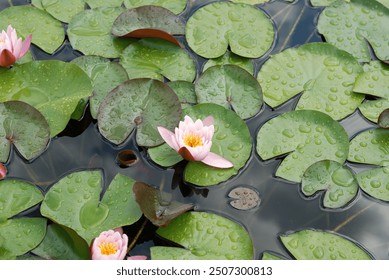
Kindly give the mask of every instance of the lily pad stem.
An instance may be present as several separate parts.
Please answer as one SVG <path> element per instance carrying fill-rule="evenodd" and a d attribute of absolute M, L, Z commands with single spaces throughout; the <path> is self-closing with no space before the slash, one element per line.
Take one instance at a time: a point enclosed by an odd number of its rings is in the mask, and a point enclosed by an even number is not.
<path fill-rule="evenodd" d="M 132 250 L 136 243 L 138 239 L 142 233 L 144 229 L 148 222 L 148 219 L 145 218 L 144 221 L 141 226 L 136 235 L 133 239 L 131 243 L 129 245 L 127 251 L 127 255 Z"/>

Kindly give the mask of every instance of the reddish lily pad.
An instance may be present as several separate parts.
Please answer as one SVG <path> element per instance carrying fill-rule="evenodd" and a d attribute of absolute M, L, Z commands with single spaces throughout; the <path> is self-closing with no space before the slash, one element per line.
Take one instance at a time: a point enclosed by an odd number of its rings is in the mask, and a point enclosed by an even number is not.
<path fill-rule="evenodd" d="M 176 14 L 178 14 L 182 12 L 185 8 L 187 0 L 124 0 L 124 5 L 129 9 L 147 5 L 160 6 L 169 10 Z"/>

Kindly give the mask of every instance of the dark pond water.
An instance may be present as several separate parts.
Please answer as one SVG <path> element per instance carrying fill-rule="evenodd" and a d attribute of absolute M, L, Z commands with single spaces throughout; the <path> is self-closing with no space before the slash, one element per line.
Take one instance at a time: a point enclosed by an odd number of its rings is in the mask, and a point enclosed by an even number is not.
<path fill-rule="evenodd" d="M 164 191 L 171 193 L 174 200 L 195 203 L 199 211 L 210 211 L 236 221 L 244 226 L 252 237 L 255 249 L 255 258 L 260 258 L 262 251 L 269 250 L 287 256 L 288 254 L 277 236 L 286 232 L 309 228 L 324 230 L 332 230 L 354 239 L 365 248 L 377 259 L 389 259 L 389 205 L 369 198 L 360 191 L 356 199 L 345 208 L 339 211 L 324 210 L 320 205 L 320 198 L 305 199 L 299 189 L 299 184 L 290 183 L 274 176 L 281 159 L 275 159 L 263 162 L 255 152 L 255 138 L 260 127 L 268 120 L 286 111 L 292 110 L 299 98 L 297 97 L 275 110 L 264 106 L 260 113 L 247 121 L 254 144 L 252 154 L 246 166 L 237 176 L 219 185 L 206 188 L 195 188 L 182 182 L 182 165 L 169 169 L 162 169 L 148 160 L 147 151 L 136 146 L 133 135 L 124 145 L 116 147 L 105 141 L 98 132 L 96 124 L 87 113 L 81 121 L 71 121 L 67 129 L 56 138 L 52 140 L 45 153 L 31 163 L 26 162 L 14 153 L 8 165 L 9 176 L 24 179 L 38 185 L 45 191 L 54 183 L 67 174 L 80 169 L 103 169 L 107 184 L 119 172 L 151 185 L 162 186 Z M 315 29 L 316 22 L 321 9 L 311 7 L 308 0 L 298 0 L 292 4 L 278 0 L 260 6 L 274 21 L 278 34 L 270 53 L 275 54 L 286 48 L 300 45 L 308 42 L 323 41 Z M 237 210 L 229 205 L 228 193 L 237 186 L 251 186 L 257 190 L 261 198 L 261 204 L 254 209 L 246 211 Z M 149 255 L 149 247 L 161 242 L 154 234 L 156 228 L 149 224 L 131 253 Z M 73 50 L 67 40 L 59 51 L 52 55 L 47 55 L 35 47 L 31 50 L 36 59 L 57 59 L 69 61 L 81 54 Z M 373 125 L 362 118 L 356 111 L 353 115 L 341 121 L 350 137 Z M 132 148 L 139 160 L 135 165 L 122 169 L 115 161 L 118 151 Z M 186 20 L 201 6 L 216 1 L 196 0 L 189 0 L 189 5 L 181 16 Z M 134 236 L 142 221 L 125 229 L 130 237 Z M 269 57 L 269 53 L 262 58 L 254 60 L 256 74 L 265 60 Z M 191 53 L 197 61 L 199 73 L 205 60 Z M 366 166 L 347 164 L 357 172 L 368 167 Z M 10 5 L 8 0 L 0 0 L 0 10 Z M 39 215 L 37 208 L 24 215 Z M 16 5 L 29 3 L 27 1 L 11 1 Z"/>

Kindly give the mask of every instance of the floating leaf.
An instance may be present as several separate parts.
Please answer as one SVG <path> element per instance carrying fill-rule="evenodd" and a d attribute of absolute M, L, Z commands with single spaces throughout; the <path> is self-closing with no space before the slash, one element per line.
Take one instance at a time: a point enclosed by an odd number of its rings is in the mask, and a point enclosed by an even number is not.
<path fill-rule="evenodd" d="M 173 129 L 179 121 L 181 114 L 181 107 L 178 99 L 170 87 L 159 81 L 150 79 L 134 79 L 125 82 L 116 88 L 105 98 L 100 107 L 98 115 L 98 123 L 100 133 L 111 142 L 118 145 L 124 142 L 135 128 L 137 128 L 136 135 L 136 140 L 139 146 L 155 146 L 163 143 L 163 141 L 157 129 L 157 126 L 162 126 L 168 129 Z"/>
<path fill-rule="evenodd" d="M 304 195 L 311 196 L 320 191 L 326 191 L 322 198 L 323 206 L 327 208 L 339 208 L 345 206 L 353 199 L 354 199 L 358 191 L 358 184 L 353 174 L 350 169 L 337 162 L 329 160 L 325 160 L 314 163 L 306 170 L 302 178 L 301 189 Z"/>
<path fill-rule="evenodd" d="M 260 204 L 261 200 L 257 191 L 249 187 L 239 187 L 232 189 L 228 195 L 228 197 L 232 198 L 234 199 L 230 201 L 230 203 L 234 208 L 241 210 L 248 210 L 252 209 L 256 207 Z"/>
<path fill-rule="evenodd" d="M 389 70 L 389 65 L 385 63 L 380 61 L 381 60 L 375 60 L 368 63 L 363 64 L 363 68 L 364 72 L 372 72 L 378 70 Z"/>
<path fill-rule="evenodd" d="M 389 202 L 389 167 L 384 167 L 380 168 L 377 168 L 370 170 L 365 171 L 357 174 L 356 177 L 361 188 L 364 191 L 371 196 L 384 201 Z"/>
<path fill-rule="evenodd" d="M 120 174 L 116 175 L 100 200 L 100 194 L 102 190 L 102 173 L 99 171 L 80 171 L 68 175 L 52 186 L 46 194 L 41 206 L 41 212 L 43 216 L 47 217 L 57 223 L 68 227 L 72 229 L 90 244 L 93 238 L 98 236 L 103 231 L 131 224 L 135 222 L 140 218 L 141 214 L 140 210 L 133 197 L 132 188 L 135 181 L 130 178 Z"/>
<path fill-rule="evenodd" d="M 182 20 L 169 10 L 162 7 L 154 6 L 143 6 L 141 7 L 127 10 L 120 14 L 113 24 L 112 31 L 113 35 L 121 37 L 123 36 L 127 37 L 142 38 L 149 37 L 160 38 L 171 42 L 179 46 L 180 45 L 173 35 L 185 35 L 185 30 L 184 23 Z"/>
<path fill-rule="evenodd" d="M 256 79 L 245 70 L 240 67 L 233 65 L 218 65 L 207 69 L 195 84 L 195 89 L 198 103 L 213 103 L 218 104 L 228 109 L 234 110 L 241 118 L 246 119 L 252 117 L 259 112 L 263 102 L 262 99 L 262 92 L 261 87 Z"/>
<path fill-rule="evenodd" d="M 22 6 L 14 6 L 7 8 L 0 12 L 0 30 L 5 30 L 10 23 L 17 31 L 18 35 L 25 38 L 31 34 L 32 34 L 32 43 L 36 45 L 46 52 L 51 54 L 57 50 L 62 44 L 65 38 L 65 33 L 63 28 L 61 22 L 53 18 L 47 13 L 33 6 L 24 5 Z"/>
<path fill-rule="evenodd" d="M 311 4 L 314 6 L 328 6 L 337 1 L 339 0 L 310 0 Z M 387 7 L 389 7 L 389 0 L 376 0 Z M 349 0 L 345 0 L 343 1 L 350 2 L 350 0 Z"/>
<path fill-rule="evenodd" d="M 165 143 L 159 146 L 155 147 L 153 147 L 148 149 L 148 154 L 153 162 L 154 162 L 163 167 L 169 167 L 174 165 L 183 160 L 183 159 L 180 154 L 179 154 L 173 149 L 168 145 Z"/>
<path fill-rule="evenodd" d="M 357 77 L 353 91 L 374 96 L 380 99 L 372 101 L 367 101 L 361 104 L 359 108 L 363 115 L 370 120 L 377 123 L 380 113 L 387 108 L 389 108 L 389 71 L 385 70 L 374 70 L 376 71 L 366 72 L 361 74 Z"/>
<path fill-rule="evenodd" d="M 92 117 L 96 119 L 99 107 L 102 101 L 108 94 L 111 91 L 117 86 L 127 80 L 128 80 L 128 75 L 124 68 L 119 64 L 115 62 L 112 62 L 108 59 L 96 56 L 82 56 L 71 61 L 77 65 L 86 72 L 91 79 L 93 87 L 93 94 L 90 98 L 90 109 Z"/>
<path fill-rule="evenodd" d="M 264 101 L 273 108 L 280 105 L 301 92 L 304 92 L 297 105 L 297 109 L 315 110 L 323 112 L 329 115 L 337 121 L 353 113 L 363 100 L 364 96 L 360 94 L 356 94 L 352 92 L 354 82 L 358 74 L 363 71 L 361 67 L 354 57 L 344 51 L 340 50 L 329 44 L 325 43 L 311 43 L 295 48 L 291 48 L 273 56 L 262 66 L 258 75 L 258 80 L 262 87 L 264 96 Z"/>
<path fill-rule="evenodd" d="M 262 256 L 262 260 L 285 260 L 285 258 L 279 256 L 274 253 L 270 252 L 264 252 Z"/>
<path fill-rule="evenodd" d="M 334 233 L 312 230 L 304 230 L 285 235 L 280 237 L 283 244 L 294 257 L 299 260 L 370 260 L 371 256 L 361 248 L 353 241 Z"/>
<path fill-rule="evenodd" d="M 154 225 L 159 226 L 167 226 L 171 220 L 184 213 L 194 208 L 194 204 L 185 204 L 175 201 L 164 201 L 160 191 L 144 183 L 140 182 L 136 182 L 133 188 L 133 191 L 135 195 L 135 198 L 146 218 L 150 220 Z"/>
<path fill-rule="evenodd" d="M 389 165 L 389 130 L 380 128 L 363 131 L 351 140 L 350 145 L 350 151 L 348 156 L 348 160 L 354 162 L 384 166 Z"/>
<path fill-rule="evenodd" d="M 165 8 L 171 11 L 176 14 L 178 14 L 182 12 L 185 8 L 187 0 L 124 0 L 124 4 L 128 9 L 149 5 L 160 6 Z"/>
<path fill-rule="evenodd" d="M 204 66 L 203 71 L 205 71 L 209 68 L 216 65 L 223 65 L 230 64 L 238 66 L 244 69 L 250 73 L 251 74 L 253 74 L 254 70 L 253 64 L 250 59 L 243 57 L 237 55 L 229 51 L 225 51 L 227 52 L 223 55 L 217 58 L 209 59 L 205 65 Z"/>
<path fill-rule="evenodd" d="M 84 0 L 88 5 L 88 6 L 92 8 L 92 9 L 102 7 L 121 7 L 123 0 L 108 0 L 110 1 L 104 0 Z"/>
<path fill-rule="evenodd" d="M 249 260 L 253 259 L 253 246 L 249 235 L 245 229 L 240 225 L 226 218 L 211 213 L 199 212 L 188 212 L 176 218 L 166 227 L 157 229 L 157 234 L 164 238 L 172 241 L 184 247 L 184 249 L 172 247 L 151 247 L 151 258 L 154 260 L 167 259 L 204 259 L 211 260 L 222 259 Z"/>
<path fill-rule="evenodd" d="M 31 252 L 45 259 L 56 260 L 86 260 L 91 258 L 90 253 L 90 249 L 87 243 L 79 236 L 72 230 L 64 226 L 56 224 L 50 224 L 47 228 L 46 236 L 45 237 L 38 247 Z"/>
<path fill-rule="evenodd" d="M 110 58 L 118 58 L 122 52 L 133 40 L 126 38 L 117 38 L 112 35 L 111 32 L 112 25 L 115 20 L 124 10 L 120 7 L 113 8 L 107 7 L 103 7 L 99 8 L 86 10 L 73 17 L 68 26 L 67 33 L 72 47 L 86 55 L 95 55 Z"/>
<path fill-rule="evenodd" d="M 170 88 L 172 88 L 178 97 L 180 101 L 182 109 L 192 106 L 196 104 L 197 104 L 197 99 L 195 91 L 194 84 L 190 82 L 184 81 L 173 81 L 167 83 Z"/>
<path fill-rule="evenodd" d="M 44 10 L 43 6 L 42 5 L 42 0 L 31 0 L 31 4 L 37 8 L 38 8 L 42 10 Z"/>
<path fill-rule="evenodd" d="M 378 123 L 381 128 L 385 128 L 388 129 L 389 127 L 389 108 L 387 109 L 385 109 L 380 115 L 378 119 Z"/>
<path fill-rule="evenodd" d="M 226 51 L 229 45 L 232 52 L 243 57 L 254 58 L 260 57 L 268 51 L 273 44 L 274 34 L 274 28 L 270 19 L 261 10 L 249 5 L 226 2 L 217 2 L 202 7 L 195 12 L 189 19 L 186 26 L 186 38 L 191 49 L 201 56 L 208 58 L 214 58 L 222 56 Z"/>
<path fill-rule="evenodd" d="M 85 7 L 85 3 L 84 0 L 68 0 L 64 1 L 52 0 L 41 0 L 41 5 L 45 11 L 46 11 L 50 14 L 55 18 L 63 22 L 67 23 L 78 13 L 83 11 Z"/>
<path fill-rule="evenodd" d="M 341 125 L 330 117 L 322 112 L 306 110 L 288 112 L 270 120 L 262 126 L 257 136 L 257 153 L 265 160 L 289 153 L 283 160 L 275 175 L 294 182 L 300 182 L 304 173 L 307 168 L 316 162 L 327 159 L 335 161 L 343 164 L 347 158 L 349 147 L 349 141 L 347 133 Z"/>
<path fill-rule="evenodd" d="M 73 64 L 55 60 L 49 60 L 45 61 L 34 61 L 20 65 L 15 65 L 9 70 L 0 75 L 0 90 L 2 94 L 0 98 L 0 102 L 12 100 L 17 100 L 25 102 L 33 106 L 41 112 L 48 122 L 50 127 L 51 135 L 53 137 L 62 131 L 66 126 L 80 99 L 87 97 L 92 93 L 92 87 L 89 77 L 77 66 Z"/>
<path fill-rule="evenodd" d="M 343 1 L 337 1 L 330 6 L 325 8 L 319 18 L 317 27 L 319 32 L 324 35 L 326 41 L 350 53 L 361 62 L 369 62 L 371 59 L 370 45 L 376 56 L 381 60 L 389 60 L 389 51 L 388 47 L 389 37 L 389 9 L 380 3 L 374 0 L 367 1 L 363 0 L 353 0 L 349 2 Z"/>
<path fill-rule="evenodd" d="M 191 82 L 195 79 L 196 73 L 196 67 L 194 62 L 186 51 L 172 43 L 158 38 L 144 38 L 135 43 L 132 44 L 125 49 L 121 57 L 121 63 L 128 73 L 130 79 L 139 78 L 151 78 L 161 80 L 165 77 L 171 81 L 176 80 L 182 80 Z"/>

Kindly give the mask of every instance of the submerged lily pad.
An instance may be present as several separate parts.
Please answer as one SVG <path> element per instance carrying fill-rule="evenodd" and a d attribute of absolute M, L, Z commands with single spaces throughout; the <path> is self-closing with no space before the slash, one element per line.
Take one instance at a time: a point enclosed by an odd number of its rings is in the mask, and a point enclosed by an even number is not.
<path fill-rule="evenodd" d="M 297 105 L 297 109 L 314 110 L 323 112 L 329 115 L 336 120 L 340 120 L 354 112 L 363 100 L 364 96 L 360 94 L 353 93 L 353 86 L 357 75 L 363 71 L 356 59 L 346 52 L 326 43 L 311 43 L 295 48 L 291 48 L 273 56 L 262 66 L 258 75 L 258 80 L 262 87 L 265 102 L 273 108 L 280 105 L 301 92 L 304 92 Z"/>
<path fill-rule="evenodd" d="M 187 0 L 124 0 L 124 5 L 129 9 L 147 5 L 160 6 L 165 8 L 171 11 L 176 14 L 178 14 L 182 12 L 185 8 Z"/>
<path fill-rule="evenodd" d="M 68 0 L 64 1 L 52 0 L 41 0 L 41 2 L 42 8 L 50 14 L 55 18 L 63 22 L 68 23 L 75 15 L 84 10 L 85 6 L 85 1 L 83 0 Z"/>
<path fill-rule="evenodd" d="M 205 71 L 209 68 L 216 65 L 223 65 L 230 64 L 238 66 L 244 69 L 250 73 L 252 75 L 254 71 L 254 67 L 252 62 L 251 59 L 239 56 L 229 51 L 228 50 L 225 54 L 217 58 L 209 59 L 207 62 L 204 66 L 203 71 Z"/>
<path fill-rule="evenodd" d="M 378 119 L 378 125 L 382 128 L 384 128 L 389 129 L 389 108 L 387 109 L 385 109 L 380 115 Z"/>
<path fill-rule="evenodd" d="M 200 55 L 207 58 L 214 58 L 222 56 L 226 51 L 229 45 L 232 52 L 243 57 L 254 58 L 262 56 L 271 48 L 274 38 L 274 28 L 272 22 L 265 13 L 255 7 L 250 5 L 228 2 L 217 2 L 202 7 L 195 12 L 189 19 L 186 26 L 186 37 L 190 48 Z"/>
<path fill-rule="evenodd" d="M 7 101 L 9 102 L 0 103 L 0 133 L 1 137 L 0 142 L 1 147 L 0 154 L 0 162 L 6 162 L 9 157 L 12 145 L 14 145 L 19 153 L 27 160 L 31 160 L 43 153 L 50 140 L 50 131 L 48 123 L 42 114 L 37 110 L 31 106 L 23 102 L 17 101 Z"/>
<path fill-rule="evenodd" d="M 354 162 L 377 165 L 382 166 L 389 166 L 389 130 L 380 128 L 363 131 L 351 140 L 350 145 L 350 151 L 348 156 L 348 160 Z"/>
<path fill-rule="evenodd" d="M 104 0 L 84 0 L 88 5 L 88 6 L 92 8 L 92 9 L 102 7 L 121 7 L 123 0 L 108 0 L 110 1 Z"/>
<path fill-rule="evenodd" d="M 249 260 L 253 259 L 253 247 L 251 239 L 246 230 L 240 225 L 226 218 L 211 213 L 199 212 L 188 212 L 176 218 L 166 227 L 157 229 L 157 234 L 164 238 L 172 241 L 184 247 L 185 248 L 155 246 L 151 248 L 151 258 L 154 260 L 168 259 L 195 260 L 215 259 L 242 260 Z"/>
<path fill-rule="evenodd" d="M 357 174 L 356 177 L 361 188 L 364 191 L 371 196 L 384 201 L 389 202 L 389 167 L 376 168 L 371 170 L 365 171 Z"/>
<path fill-rule="evenodd" d="M 14 100 L 26 102 L 39 110 L 49 123 L 51 135 L 53 137 L 62 131 L 66 126 L 80 99 L 90 96 L 92 92 L 91 82 L 88 76 L 76 65 L 55 60 L 42 61 L 29 62 L 21 65 L 15 65 L 9 70 L 0 75 L 0 90 L 2 94 L 0 97 L 0 102 Z"/>
<path fill-rule="evenodd" d="M 43 216 L 47 217 L 57 223 L 68 227 L 74 230 L 79 235 L 89 243 L 103 231 L 131 224 L 137 221 L 141 216 L 141 212 L 137 204 L 134 199 L 132 190 L 135 180 L 117 173 L 100 200 L 100 194 L 102 191 L 102 172 L 98 171 L 81 171 L 72 173 L 63 178 L 51 187 L 44 199 L 41 206 L 41 212 Z"/>
<path fill-rule="evenodd" d="M 128 75 L 124 68 L 119 64 L 115 62 L 112 62 L 108 59 L 96 56 L 82 56 L 71 61 L 77 65 L 86 72 L 91 79 L 93 87 L 93 94 L 90 98 L 90 110 L 92 117 L 96 119 L 99 107 L 102 101 L 108 94 L 111 91 L 117 86 L 122 83 L 128 80 Z"/>
<path fill-rule="evenodd" d="M 252 117 L 259 112 L 263 102 L 262 99 L 262 90 L 257 80 L 245 70 L 238 66 L 232 65 L 218 65 L 207 69 L 195 84 L 195 89 L 198 103 L 213 103 L 218 104 L 228 109 L 231 109 L 237 113 L 242 119 L 246 119 Z"/>
<path fill-rule="evenodd" d="M 161 80 L 165 77 L 171 81 L 180 80 L 191 82 L 195 79 L 196 73 L 196 67 L 194 62 L 187 52 L 173 43 L 157 38 L 144 38 L 135 43 L 132 44 L 125 49 L 121 56 L 121 63 L 128 73 L 130 79 L 139 78 L 149 78 Z"/>
<path fill-rule="evenodd" d="M 335 2 L 330 6 L 325 8 L 321 14 L 318 21 L 318 31 L 325 36 L 326 41 L 350 53 L 361 62 L 368 62 L 372 59 L 370 49 L 370 45 L 376 56 L 381 60 L 389 60 L 389 9 L 380 3 L 374 0 L 367 1 L 363 0 L 351 0 L 350 2 L 342 1 Z"/>
<path fill-rule="evenodd" d="M 13 6 L 5 9 L 0 12 L 0 30 L 5 30 L 10 23 L 17 31 L 18 35 L 25 38 L 32 33 L 32 43 L 36 45 L 44 51 L 51 54 L 57 50 L 62 44 L 65 38 L 65 32 L 61 22 L 55 19 L 45 12 L 38 8 L 32 6 L 25 5 L 21 6 Z"/>
<path fill-rule="evenodd" d="M 353 174 L 350 169 L 337 162 L 328 160 L 326 160 L 315 163 L 306 170 L 302 179 L 301 189 L 305 196 L 311 196 L 320 191 L 326 191 L 322 198 L 323 206 L 327 208 L 339 208 L 345 206 L 353 199 L 354 199 L 358 191 L 358 184 Z"/>
<path fill-rule="evenodd" d="M 67 33 L 72 47 L 86 55 L 95 55 L 110 58 L 118 58 L 122 52 L 130 43 L 134 42 L 134 40 L 127 38 L 120 38 L 114 37 L 111 33 L 112 24 L 115 20 L 124 10 L 123 8 L 119 7 L 114 8 L 108 7 L 102 7 L 100 8 L 86 10 L 76 15 L 69 23 Z"/>
<path fill-rule="evenodd" d="M 256 207 L 260 204 L 261 200 L 257 191 L 254 189 L 250 187 L 236 187 L 229 192 L 228 197 L 233 199 L 230 201 L 230 205 L 235 208 L 239 210 L 250 210 Z"/>
<path fill-rule="evenodd" d="M 182 109 L 192 106 L 196 104 L 197 104 L 197 98 L 196 96 L 194 84 L 190 82 L 184 81 L 173 81 L 167 83 L 170 88 L 172 88 L 178 97 L 181 104 Z"/>
<path fill-rule="evenodd" d="M 283 160 L 276 172 L 276 176 L 295 182 L 300 182 L 305 171 L 308 167 L 317 162 L 323 160 L 332 160 L 343 164 L 347 157 L 349 149 L 349 141 L 348 136 L 345 130 L 340 124 L 324 113 L 316 111 L 304 110 L 299 110 L 285 113 L 270 120 L 262 126 L 257 136 L 257 153 L 265 160 L 283 155 L 288 154 Z"/>
<path fill-rule="evenodd" d="M 353 91 L 373 96 L 380 98 L 377 100 L 368 100 L 363 103 L 359 106 L 359 109 L 364 116 L 368 119 L 374 122 L 377 122 L 379 116 L 382 111 L 389 107 L 389 71 L 385 70 L 375 70 L 377 71 L 366 72 L 359 75 L 356 80 Z"/>
<path fill-rule="evenodd" d="M 370 260 L 371 256 L 360 247 L 353 241 L 331 232 L 318 231 L 314 230 L 304 230 L 281 236 L 281 241 L 291 254 L 298 260 Z"/>

